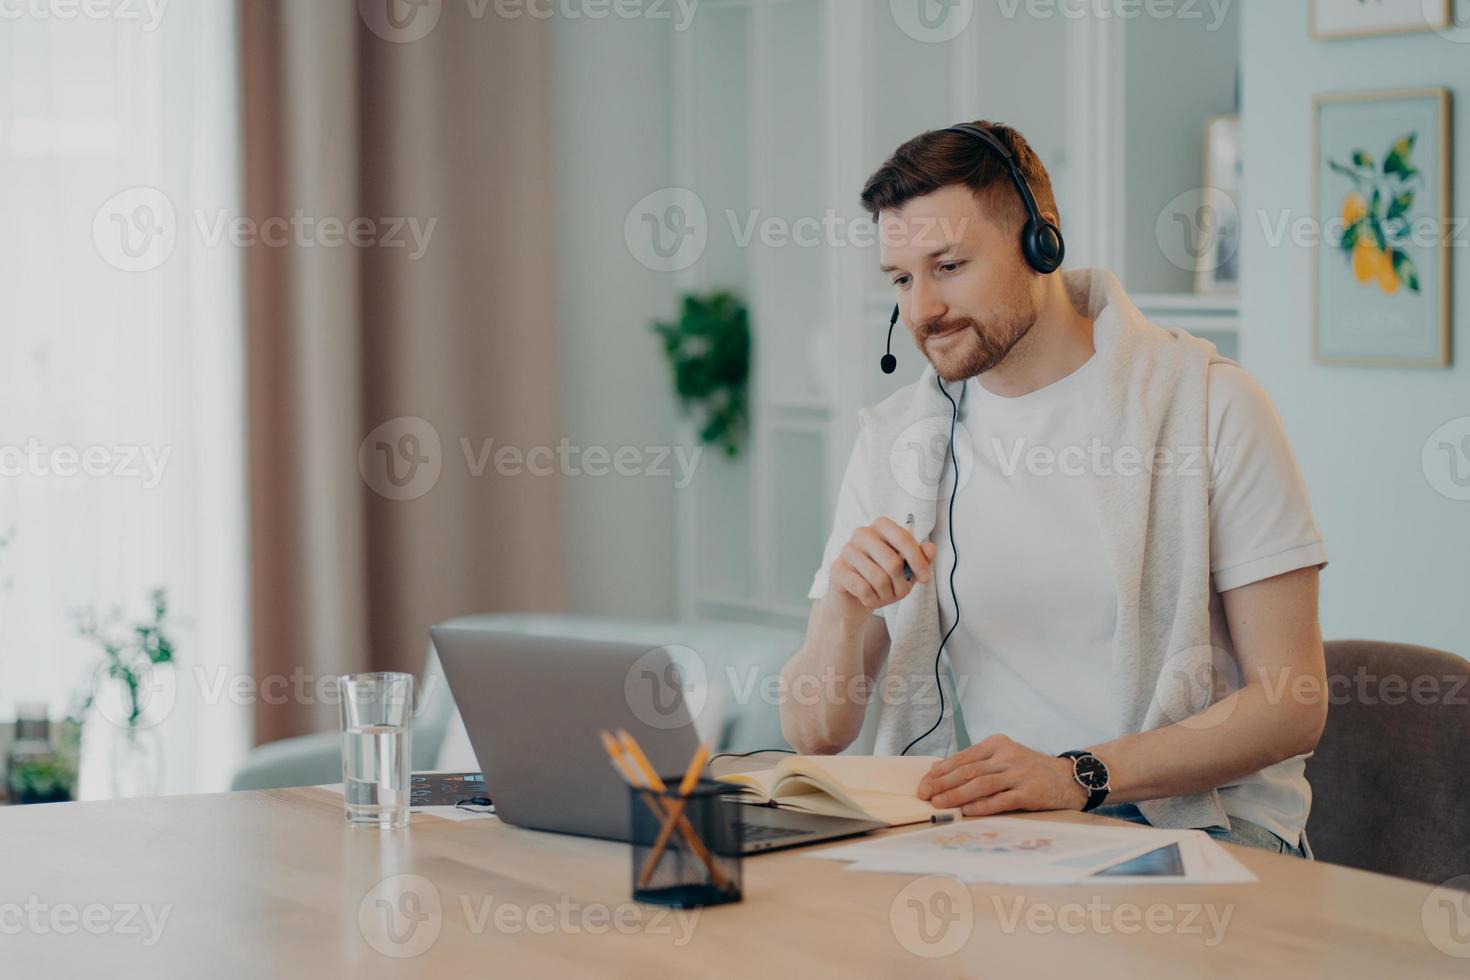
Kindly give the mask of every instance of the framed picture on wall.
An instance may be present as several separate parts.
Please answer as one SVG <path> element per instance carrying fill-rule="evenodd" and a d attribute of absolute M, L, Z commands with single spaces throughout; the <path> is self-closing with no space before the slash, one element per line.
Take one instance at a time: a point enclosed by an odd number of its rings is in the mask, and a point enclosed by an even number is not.
<path fill-rule="evenodd" d="M 1372 36 L 1446 29 L 1453 26 L 1453 0 L 1312 0 L 1310 15 L 1312 37 L 1318 40 Z"/>
<path fill-rule="evenodd" d="M 1206 122 L 1203 152 L 1202 188 L 1207 189 L 1206 208 L 1202 210 L 1199 220 L 1202 236 L 1198 246 L 1194 292 L 1201 295 L 1234 296 L 1239 294 L 1240 267 L 1242 158 L 1239 137 L 1240 128 L 1238 115 L 1211 116 Z"/>
<path fill-rule="evenodd" d="M 1314 226 L 1320 236 L 1313 261 L 1313 339 L 1315 359 L 1324 363 L 1443 367 L 1449 364 L 1451 283 L 1449 241 L 1455 231 L 1450 219 L 1452 197 L 1450 95 L 1446 88 L 1324 95 L 1314 99 Z"/>

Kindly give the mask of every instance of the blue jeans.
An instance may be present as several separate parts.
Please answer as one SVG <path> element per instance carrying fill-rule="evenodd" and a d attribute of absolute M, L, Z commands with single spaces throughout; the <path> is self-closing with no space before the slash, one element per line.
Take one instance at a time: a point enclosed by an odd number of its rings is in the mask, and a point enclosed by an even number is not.
<path fill-rule="evenodd" d="M 1223 842 L 1252 847 L 1305 859 L 1307 855 L 1300 844 L 1290 844 L 1261 825 L 1235 816 L 1228 816 L 1231 824 L 1229 829 L 1219 827 L 1203 828 L 1210 837 Z M 1134 803 L 1104 804 L 1092 812 L 1100 815 L 1147 825 L 1148 821 Z"/>

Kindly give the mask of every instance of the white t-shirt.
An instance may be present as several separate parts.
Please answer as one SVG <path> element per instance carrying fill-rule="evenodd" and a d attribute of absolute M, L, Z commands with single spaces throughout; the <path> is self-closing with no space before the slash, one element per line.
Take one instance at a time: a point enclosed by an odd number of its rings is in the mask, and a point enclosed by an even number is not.
<path fill-rule="evenodd" d="M 1117 596 L 1100 526 L 1093 475 L 1133 464 L 1097 451 L 1087 423 L 1100 379 L 1096 356 L 1070 375 L 1026 396 L 1008 398 L 991 393 L 973 378 L 964 385 L 956 440 L 961 482 L 954 504 L 954 538 L 951 546 L 948 510 L 955 467 L 948 466 L 940 490 L 935 530 L 941 630 L 955 623 L 948 576 L 959 552 L 954 584 L 961 606 L 960 622 L 947 646 L 965 728 L 975 740 L 996 732 L 1048 754 L 1098 745 L 1121 735 L 1112 658 Z M 1207 443 L 1196 460 L 1176 459 L 1175 465 L 1210 469 L 1211 626 L 1225 628 L 1219 593 L 1303 567 L 1326 565 L 1326 556 L 1301 477 L 1275 410 L 1263 390 L 1238 366 L 1218 363 L 1209 369 Z M 1261 824 L 1294 844 L 1300 836 L 1310 803 L 1302 759 L 1293 759 L 1220 790 L 1226 812 Z M 809 595 L 819 599 L 828 589 L 828 570 L 855 530 L 882 515 L 866 513 L 855 481 L 869 468 L 860 439 L 839 493 L 834 528 Z"/>

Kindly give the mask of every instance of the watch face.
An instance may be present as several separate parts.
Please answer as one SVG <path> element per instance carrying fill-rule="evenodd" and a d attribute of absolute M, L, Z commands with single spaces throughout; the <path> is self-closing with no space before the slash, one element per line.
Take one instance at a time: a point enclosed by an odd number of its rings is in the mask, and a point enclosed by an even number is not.
<path fill-rule="evenodd" d="M 1101 760 L 1094 756 L 1087 755 L 1076 759 L 1074 765 L 1074 773 L 1079 783 L 1089 790 L 1101 790 L 1108 788 L 1109 776 L 1108 771 L 1105 765 Z"/>

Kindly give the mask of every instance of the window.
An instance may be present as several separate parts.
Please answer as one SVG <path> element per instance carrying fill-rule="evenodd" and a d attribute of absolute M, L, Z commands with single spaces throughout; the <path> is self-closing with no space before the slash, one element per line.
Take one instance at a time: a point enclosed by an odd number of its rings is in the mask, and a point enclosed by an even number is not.
<path fill-rule="evenodd" d="M 223 788 L 248 743 L 249 705 L 231 702 L 231 680 L 247 669 L 242 321 L 239 254 L 207 232 L 220 213 L 238 213 L 239 179 L 234 5 L 226 0 L 75 5 L 43 2 L 0 7 L 0 211 L 9 227 L 0 240 L 0 533 L 10 538 L 0 557 L 0 717 L 9 718 L 15 700 L 45 700 L 53 719 L 63 716 L 98 652 L 76 634 L 78 610 L 123 608 L 130 618 L 144 614 L 149 589 L 166 587 L 173 607 L 178 658 L 172 681 L 155 701 L 166 792 Z M 82 796 L 107 795 L 110 786 L 90 731 L 84 744 Z"/>

